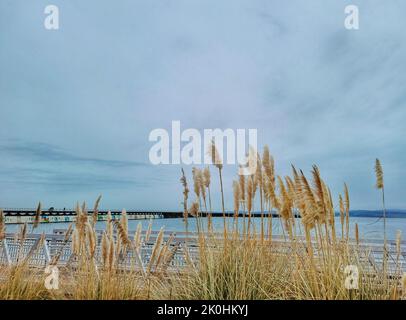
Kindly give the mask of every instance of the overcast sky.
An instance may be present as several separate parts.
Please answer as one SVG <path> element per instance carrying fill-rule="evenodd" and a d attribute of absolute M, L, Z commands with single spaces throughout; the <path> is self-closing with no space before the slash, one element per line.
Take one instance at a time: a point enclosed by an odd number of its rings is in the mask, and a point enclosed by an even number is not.
<path fill-rule="evenodd" d="M 336 197 L 345 182 L 349 184 L 352 206 L 356 209 L 379 209 L 379 193 L 374 187 L 374 159 L 380 158 L 384 166 L 388 208 L 406 208 L 406 138 L 406 35 L 406 1 L 277 0 L 125 0 L 111 1 L 89 0 L 50 1 L 60 9 L 60 29 L 52 32 L 44 28 L 44 8 L 51 2 L 38 0 L 0 0 L 0 207 L 34 207 L 40 199 L 46 207 L 72 207 L 76 201 L 93 202 L 99 193 L 103 195 L 102 208 L 155 209 L 180 209 L 182 198 L 178 165 L 153 166 L 149 163 L 148 152 L 153 143 L 147 141 L 150 130 L 170 127 L 172 120 L 180 120 L 182 129 L 191 128 L 258 128 L 259 147 L 269 144 L 279 174 L 288 175 L 291 162 L 308 173 L 313 163 L 317 164 Z M 360 12 L 360 30 L 350 31 L 344 28 L 344 6 L 358 3 Z M 231 183 L 236 170 L 235 166 L 225 166 L 226 204 L 231 209 Z M 219 209 L 218 188 L 213 186 L 213 201 Z M 218 181 L 214 174 L 213 183 Z"/>

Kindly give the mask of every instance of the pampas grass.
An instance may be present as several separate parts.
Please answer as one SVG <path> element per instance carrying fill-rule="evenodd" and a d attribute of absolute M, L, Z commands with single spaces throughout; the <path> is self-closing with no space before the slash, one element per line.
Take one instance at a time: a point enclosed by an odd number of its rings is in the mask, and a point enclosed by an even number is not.
<path fill-rule="evenodd" d="M 209 200 L 209 213 L 213 212 L 212 211 L 211 196 L 210 192 L 211 176 L 209 167 L 205 167 L 203 171 L 203 179 L 205 188 L 207 188 Z"/>
<path fill-rule="evenodd" d="M 77 229 L 76 228 L 73 232 L 72 236 L 71 249 L 72 253 L 76 255 L 79 255 L 80 253 L 80 247 L 79 230 Z"/>
<path fill-rule="evenodd" d="M 40 222 L 41 216 L 41 203 L 40 201 L 37 207 L 32 228 L 33 230 L 37 227 Z"/>
<path fill-rule="evenodd" d="M 128 237 L 128 231 L 126 230 L 126 226 L 121 220 L 120 222 L 116 220 L 115 222 L 114 220 L 114 225 L 116 228 L 118 235 L 118 239 L 120 239 L 121 244 L 125 246 L 124 247 L 123 249 L 124 251 L 127 247 L 133 245 Z"/>
<path fill-rule="evenodd" d="M 156 260 L 159 258 L 159 254 L 161 253 L 162 244 L 163 240 L 163 234 L 164 230 L 165 229 L 161 228 L 158 234 L 155 244 L 154 244 L 152 252 L 147 269 L 148 274 L 149 273 L 151 272 Z"/>
<path fill-rule="evenodd" d="M 5 220 L 3 210 L 0 209 L 0 240 L 3 240 L 5 237 L 6 228 L 5 225 Z"/>
<path fill-rule="evenodd" d="M 237 219 L 240 211 L 240 204 L 241 192 L 239 183 L 237 181 L 233 181 L 233 186 L 234 204 L 234 218 Z"/>
<path fill-rule="evenodd" d="M 215 144 L 215 142 L 213 138 L 209 146 L 209 154 L 211 158 L 212 162 L 218 170 L 219 172 L 220 185 L 221 193 L 221 201 L 224 224 L 224 231 L 226 234 L 227 230 L 227 227 L 225 213 L 224 195 L 223 184 L 222 173 L 223 165 L 222 160 Z"/>
<path fill-rule="evenodd" d="M 108 211 L 106 223 L 106 230 L 108 238 L 111 239 L 113 235 L 113 228 L 111 211 Z"/>
<path fill-rule="evenodd" d="M 376 159 L 375 164 L 376 183 L 376 188 L 378 189 L 382 189 L 384 188 L 383 175 L 383 170 L 379 159 Z"/>
<path fill-rule="evenodd" d="M 109 249 L 108 250 L 108 267 L 109 271 L 112 271 L 114 267 L 115 263 L 115 258 L 116 248 L 115 244 L 114 239 L 110 239 L 109 243 L 110 245 Z"/>
<path fill-rule="evenodd" d="M 382 204 L 383 214 L 384 234 L 384 249 L 386 255 L 387 246 L 386 225 L 386 216 L 385 199 L 384 182 L 384 178 L 383 169 L 379 159 L 376 159 L 375 164 L 376 184 L 376 188 L 381 190 L 382 194 Z M 384 265 L 386 261 L 386 258 L 384 258 Z"/>
<path fill-rule="evenodd" d="M 258 185 L 260 198 L 260 203 L 261 223 L 261 229 L 260 234 L 262 241 L 264 238 L 264 209 L 263 205 L 264 189 L 264 181 L 263 170 L 262 165 L 263 165 L 259 154 L 257 152 L 257 163 L 255 176 L 256 184 Z"/>
<path fill-rule="evenodd" d="M 348 187 L 346 183 L 344 183 L 344 201 L 345 215 L 346 233 L 346 238 L 348 242 L 349 236 L 349 223 L 350 219 L 349 215 L 350 207 L 350 202 L 349 191 Z"/>
<path fill-rule="evenodd" d="M 199 204 L 196 200 L 195 202 L 193 202 L 189 210 L 189 211 L 192 216 L 197 218 L 199 215 Z"/>
<path fill-rule="evenodd" d="M 88 245 L 89 250 L 90 258 L 93 259 L 96 251 L 97 242 L 97 238 L 95 230 L 91 225 L 89 222 L 86 225 L 86 234 L 88 238 L 88 242 L 89 246 Z"/>
<path fill-rule="evenodd" d="M 148 242 L 152 231 L 152 220 L 150 220 L 147 230 L 145 237 L 145 242 Z"/>
<path fill-rule="evenodd" d="M 106 268 L 108 265 L 109 254 L 110 246 L 110 240 L 108 237 L 106 232 L 103 232 L 102 239 L 101 249 L 102 253 L 102 260 L 104 268 Z"/>
<path fill-rule="evenodd" d="M 205 188 L 207 188 L 209 202 L 209 206 L 208 219 L 208 230 L 211 231 L 212 231 L 212 210 L 211 193 L 210 189 L 211 179 L 211 175 L 209 167 L 205 167 L 203 171 L 203 179 Z M 207 212 L 207 208 L 206 206 L 206 210 Z"/>
<path fill-rule="evenodd" d="M 103 196 L 99 195 L 95 202 L 93 210 L 92 218 L 93 226 L 95 226 L 95 225 L 98 220 L 98 208 L 102 197 Z"/>
<path fill-rule="evenodd" d="M 142 243 L 142 237 L 141 239 L 142 233 L 142 227 L 141 223 L 138 223 L 134 236 L 134 246 L 137 251 L 139 251 L 140 248 Z"/>
<path fill-rule="evenodd" d="M 201 189 L 201 185 L 202 183 L 201 178 L 200 171 L 198 168 L 194 167 L 192 170 L 194 192 L 195 192 L 196 197 L 200 202 Z"/>
<path fill-rule="evenodd" d="M 188 197 L 189 191 L 187 181 L 184 170 L 183 168 L 181 169 L 182 175 L 180 179 L 180 180 L 183 187 L 183 194 L 184 198 L 183 205 L 184 208 L 183 213 L 183 218 L 186 225 L 186 229 L 187 229 L 188 223 L 187 218 L 188 220 L 188 210 L 187 205 L 188 207 L 187 201 L 188 203 Z"/>

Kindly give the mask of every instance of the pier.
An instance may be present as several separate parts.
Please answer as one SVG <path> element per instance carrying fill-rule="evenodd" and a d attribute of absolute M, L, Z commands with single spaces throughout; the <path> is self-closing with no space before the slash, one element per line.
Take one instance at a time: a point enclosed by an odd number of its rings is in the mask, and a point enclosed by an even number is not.
<path fill-rule="evenodd" d="M 31 223 L 34 221 L 36 213 L 36 209 L 30 208 L 8 208 L 3 210 L 5 217 L 5 223 L 9 224 L 16 223 Z M 76 211 L 73 209 L 55 209 L 51 208 L 46 210 L 41 210 L 41 223 L 74 222 L 76 215 Z M 146 219 L 158 219 L 183 218 L 183 211 L 146 211 L 130 210 L 126 212 L 129 220 Z M 103 221 L 107 220 L 108 212 L 110 211 L 113 220 L 121 216 L 122 210 L 99 210 L 98 213 L 98 221 Z M 220 212 L 211 212 L 212 217 L 222 217 L 224 213 Z M 251 213 L 251 217 L 260 217 L 262 213 L 256 212 Z M 225 212 L 225 217 L 233 217 L 235 213 L 231 212 Z M 209 214 L 206 212 L 201 212 L 201 216 L 204 217 Z M 87 214 L 92 215 L 94 211 L 90 210 Z M 264 213 L 264 217 L 268 217 L 270 213 Z M 272 213 L 272 217 L 280 217 L 276 214 Z M 242 217 L 244 213 L 240 213 L 239 216 Z M 299 218 L 299 215 L 294 217 Z"/>

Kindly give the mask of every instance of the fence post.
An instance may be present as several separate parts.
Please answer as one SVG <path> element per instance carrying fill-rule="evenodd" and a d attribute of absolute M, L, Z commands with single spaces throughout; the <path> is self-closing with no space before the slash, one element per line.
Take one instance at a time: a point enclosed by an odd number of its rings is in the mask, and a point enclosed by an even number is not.
<path fill-rule="evenodd" d="M 3 248 L 7 264 L 8 264 L 10 267 L 12 263 L 11 260 L 8 247 L 6 238 L 5 237 L 2 241 Z"/>
<path fill-rule="evenodd" d="M 45 239 L 43 247 L 44 251 L 45 263 L 46 265 L 50 263 L 51 259 L 49 248 L 47 242 L 47 240 Z"/>

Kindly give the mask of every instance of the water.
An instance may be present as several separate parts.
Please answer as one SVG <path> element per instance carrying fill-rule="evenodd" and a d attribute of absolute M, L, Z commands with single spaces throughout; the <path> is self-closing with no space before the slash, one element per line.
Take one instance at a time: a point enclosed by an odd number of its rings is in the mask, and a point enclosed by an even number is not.
<path fill-rule="evenodd" d="M 358 223 L 360 239 L 372 239 L 383 240 L 383 219 L 372 217 L 351 217 L 350 222 L 350 237 L 354 237 L 355 223 Z M 185 225 L 181 218 L 176 218 L 172 219 L 152 219 L 152 229 L 158 232 L 162 226 L 168 231 L 178 232 L 185 231 Z M 395 241 L 398 230 L 402 231 L 402 235 L 406 235 L 406 218 L 387 218 L 387 238 Z M 34 233 L 52 233 L 54 229 L 67 229 L 70 223 L 43 223 L 38 226 Z M 134 231 L 139 223 L 141 223 L 144 231 L 148 228 L 149 220 L 129 220 L 129 230 Z M 279 218 L 273 218 L 273 235 L 283 235 L 283 230 L 281 227 L 281 222 Z M 223 231 L 223 218 L 212 218 L 214 231 Z M 189 223 L 188 230 L 192 232 L 197 230 L 196 225 L 196 219 L 189 217 Z M 7 232 L 14 232 L 18 230 L 20 225 L 14 224 L 6 224 Z M 251 218 L 258 232 L 260 229 L 260 218 Z M 341 235 L 341 225 L 337 216 L 336 223 L 336 230 L 338 235 Z M 105 222 L 99 221 L 96 225 L 96 229 L 101 230 L 105 229 Z M 207 228 L 206 219 L 201 219 L 206 229 Z M 227 219 L 230 226 L 233 220 Z M 239 226 L 242 228 L 242 222 L 240 218 Z M 297 218 L 297 226 L 301 222 Z M 31 226 L 29 226 L 29 231 L 31 231 Z"/>

